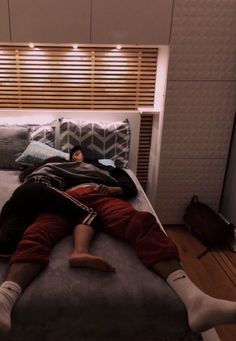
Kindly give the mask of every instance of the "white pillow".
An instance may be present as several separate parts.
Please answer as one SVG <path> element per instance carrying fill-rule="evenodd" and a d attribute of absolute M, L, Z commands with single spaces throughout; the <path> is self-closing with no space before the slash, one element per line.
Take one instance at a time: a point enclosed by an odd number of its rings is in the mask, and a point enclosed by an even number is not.
<path fill-rule="evenodd" d="M 98 162 L 106 166 L 111 166 L 116 167 L 115 164 L 114 160 L 110 159 L 101 159 L 97 160 L 100 161 Z"/>

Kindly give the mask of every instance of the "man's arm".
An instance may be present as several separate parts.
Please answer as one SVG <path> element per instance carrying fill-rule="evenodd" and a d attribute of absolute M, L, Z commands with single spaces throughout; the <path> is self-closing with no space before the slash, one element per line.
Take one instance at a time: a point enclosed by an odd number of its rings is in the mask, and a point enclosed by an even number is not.
<path fill-rule="evenodd" d="M 123 195 L 123 189 L 120 187 L 114 187 L 108 186 L 101 184 L 97 187 L 96 191 L 97 193 L 109 196 L 118 197 L 122 197 Z"/>
<path fill-rule="evenodd" d="M 121 168 L 112 168 L 109 172 L 111 176 L 115 178 L 118 182 L 118 186 L 122 189 L 123 193 L 121 196 L 124 199 L 128 199 L 137 195 L 138 193 L 137 187 L 131 178 L 127 173 L 126 171 Z"/>
<path fill-rule="evenodd" d="M 137 195 L 138 193 L 137 187 L 131 178 L 125 170 L 121 168 L 117 168 L 112 166 L 107 166 L 97 163 L 96 162 L 96 167 L 100 168 L 100 169 L 108 171 L 110 175 L 118 181 L 117 187 L 120 187 L 122 190 L 122 194 L 120 191 L 120 197 L 123 199 L 128 199 Z"/>

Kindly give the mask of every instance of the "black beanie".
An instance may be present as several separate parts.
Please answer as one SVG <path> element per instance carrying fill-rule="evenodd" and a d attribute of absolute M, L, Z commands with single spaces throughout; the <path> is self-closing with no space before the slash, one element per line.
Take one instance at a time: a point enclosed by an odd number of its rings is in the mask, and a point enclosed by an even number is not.
<path fill-rule="evenodd" d="M 90 148 L 79 145 L 77 145 L 73 147 L 70 152 L 70 161 L 74 161 L 72 159 L 73 154 L 78 150 L 82 150 L 81 151 L 84 157 L 84 161 L 87 162 L 98 162 L 98 158 L 95 152 L 96 151 L 91 150 Z"/>
<path fill-rule="evenodd" d="M 73 147 L 70 151 L 70 161 L 72 161 L 72 157 L 74 153 L 78 150 L 81 150 L 81 146 L 79 145 L 77 145 Z"/>

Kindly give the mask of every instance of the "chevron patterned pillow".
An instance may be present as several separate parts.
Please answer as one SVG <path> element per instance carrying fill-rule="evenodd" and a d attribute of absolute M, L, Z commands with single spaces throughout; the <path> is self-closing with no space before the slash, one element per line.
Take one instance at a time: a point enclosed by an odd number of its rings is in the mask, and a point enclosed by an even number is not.
<path fill-rule="evenodd" d="M 54 148 L 55 146 L 55 127 L 54 127 L 50 125 L 30 125 L 30 140 L 37 141 L 45 144 L 49 146 Z"/>
<path fill-rule="evenodd" d="M 61 118 L 60 121 L 60 146 L 61 150 L 68 153 L 72 147 L 78 144 L 88 147 L 94 150 L 98 156 L 99 159 L 112 159 L 117 167 L 127 167 L 128 163 L 130 144 L 130 126 L 127 118 L 123 121 L 107 122 L 95 122 Z"/>

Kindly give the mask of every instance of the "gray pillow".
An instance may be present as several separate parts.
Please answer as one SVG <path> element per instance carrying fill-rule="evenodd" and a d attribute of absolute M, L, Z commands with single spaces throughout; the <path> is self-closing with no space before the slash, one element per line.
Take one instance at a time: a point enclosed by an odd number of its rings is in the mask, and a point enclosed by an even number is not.
<path fill-rule="evenodd" d="M 112 159 L 117 167 L 127 167 L 128 163 L 130 144 L 130 128 L 129 121 L 126 119 L 122 121 L 108 122 L 95 122 L 61 118 L 60 121 L 60 147 L 63 152 L 69 152 L 72 147 L 78 144 L 93 149 L 96 153 L 99 159 Z"/>
<path fill-rule="evenodd" d="M 29 142 L 29 128 L 20 126 L 0 126 L 0 168 L 9 169 L 15 169 L 19 168 L 15 160 L 25 149 Z"/>

